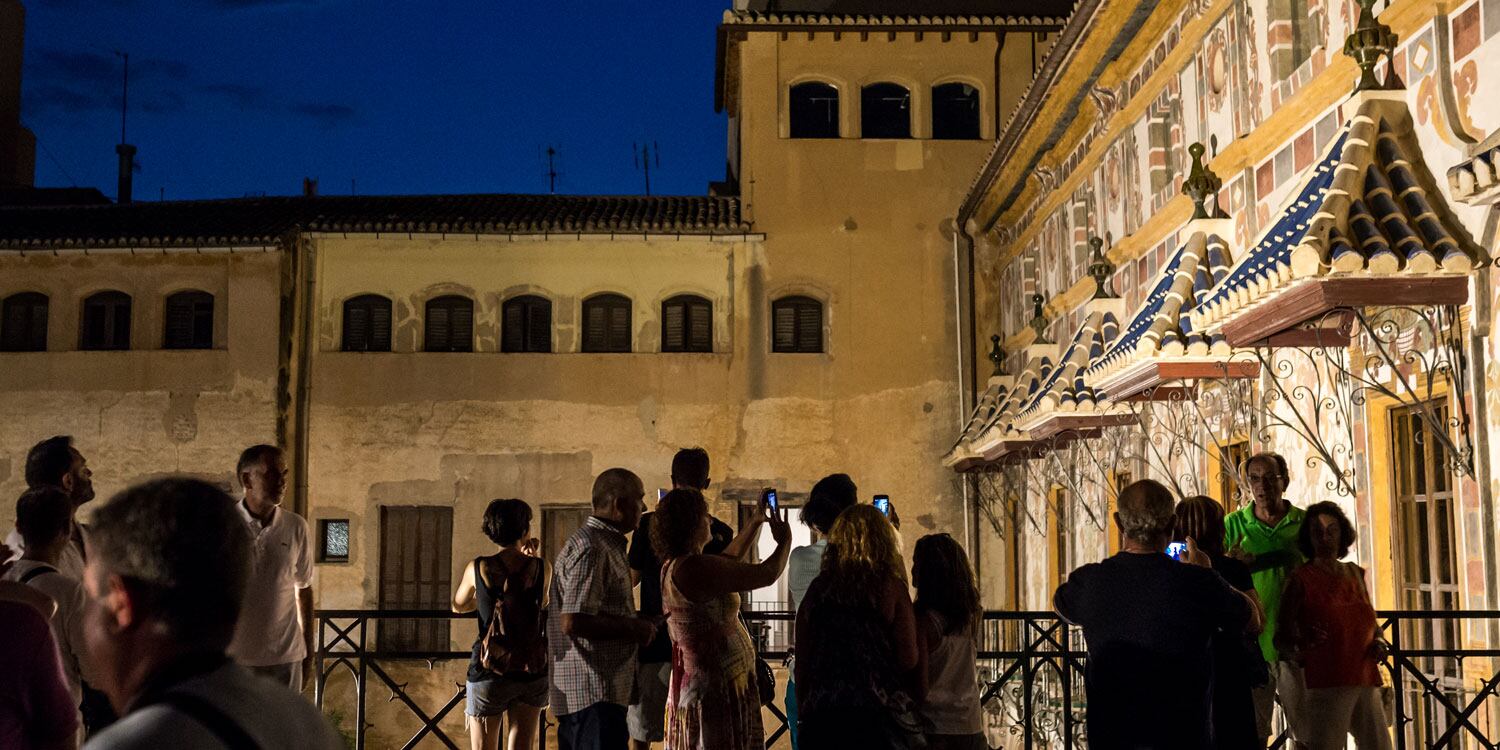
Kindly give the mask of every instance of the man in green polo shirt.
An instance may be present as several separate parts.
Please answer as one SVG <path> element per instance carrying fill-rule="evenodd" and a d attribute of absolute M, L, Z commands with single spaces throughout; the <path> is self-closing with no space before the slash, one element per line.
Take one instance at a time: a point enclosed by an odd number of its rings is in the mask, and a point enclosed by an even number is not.
<path fill-rule="evenodd" d="M 1273 640 L 1284 586 L 1293 569 L 1305 561 L 1296 542 L 1305 516 L 1303 509 L 1292 506 L 1284 497 L 1289 477 L 1288 465 L 1283 456 L 1265 451 L 1249 458 L 1244 465 L 1244 476 L 1253 496 L 1253 504 L 1225 516 L 1225 547 L 1229 555 L 1246 563 L 1250 569 L 1254 586 L 1265 615 L 1265 627 L 1259 637 L 1261 651 L 1270 667 L 1271 683 L 1254 690 L 1258 727 L 1264 740 L 1270 736 L 1273 702 L 1277 693 L 1281 694 L 1283 709 L 1298 702 L 1288 694 L 1294 687 L 1295 679 L 1280 679 L 1286 666 L 1279 663 Z"/>

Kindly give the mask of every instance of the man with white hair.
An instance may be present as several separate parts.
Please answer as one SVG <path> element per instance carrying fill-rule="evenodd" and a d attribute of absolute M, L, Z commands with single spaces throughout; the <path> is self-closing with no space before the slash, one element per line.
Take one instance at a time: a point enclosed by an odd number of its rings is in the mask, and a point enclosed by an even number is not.
<path fill-rule="evenodd" d="M 1055 592 L 1054 607 L 1066 621 L 1082 627 L 1087 646 L 1088 735 L 1092 747 L 1101 749 L 1176 748 L 1215 748 L 1211 715 L 1212 654 L 1209 641 L 1215 632 L 1245 630 L 1251 615 L 1251 601 L 1224 581 L 1190 539 L 1188 555 L 1181 564 L 1165 554 L 1174 526 L 1174 500 L 1168 488 L 1149 479 L 1130 484 L 1120 494 L 1114 520 L 1122 536 L 1120 552 L 1104 561 L 1079 567 Z"/>

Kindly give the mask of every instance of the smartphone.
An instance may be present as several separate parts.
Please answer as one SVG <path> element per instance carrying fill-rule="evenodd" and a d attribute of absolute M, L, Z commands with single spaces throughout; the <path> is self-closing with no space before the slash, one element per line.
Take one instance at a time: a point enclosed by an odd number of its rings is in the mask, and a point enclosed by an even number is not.
<path fill-rule="evenodd" d="M 878 510 L 889 518 L 891 511 L 891 505 L 888 495 L 882 494 L 874 495 L 873 503 Z"/>
<path fill-rule="evenodd" d="M 1181 561 L 1187 556 L 1187 544 L 1184 542 L 1170 542 L 1166 549 L 1166 554 L 1174 560 Z"/>
<path fill-rule="evenodd" d="M 774 489 L 768 488 L 763 490 L 763 495 L 766 505 L 774 512 L 779 512 L 779 503 L 777 493 Z"/>
<path fill-rule="evenodd" d="M 658 502 L 664 499 L 665 494 L 667 494 L 667 490 L 658 488 L 657 492 Z"/>

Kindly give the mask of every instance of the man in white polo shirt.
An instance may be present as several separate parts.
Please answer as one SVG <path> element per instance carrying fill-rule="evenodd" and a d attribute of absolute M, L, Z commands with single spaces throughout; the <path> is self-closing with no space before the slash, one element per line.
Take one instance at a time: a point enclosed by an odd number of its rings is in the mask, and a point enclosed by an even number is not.
<path fill-rule="evenodd" d="M 270 445 L 255 445 L 242 452 L 236 473 L 244 493 L 238 508 L 252 539 L 252 566 L 241 613 L 228 654 L 241 665 L 301 692 L 305 675 L 309 674 L 313 650 L 312 591 L 313 556 L 307 522 L 295 513 L 279 507 L 286 492 L 287 466 L 281 449 Z"/>

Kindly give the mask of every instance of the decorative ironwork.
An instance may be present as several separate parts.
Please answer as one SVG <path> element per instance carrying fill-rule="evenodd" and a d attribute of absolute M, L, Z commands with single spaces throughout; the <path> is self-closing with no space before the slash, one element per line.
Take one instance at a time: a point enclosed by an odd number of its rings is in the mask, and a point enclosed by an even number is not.
<path fill-rule="evenodd" d="M 1003 348 L 1000 343 L 1001 339 L 1000 335 L 991 335 L 992 346 L 987 357 L 993 364 L 993 370 L 992 375 L 998 376 L 1004 374 L 1004 366 L 1007 356 Z"/>
<path fill-rule="evenodd" d="M 1091 250 L 1091 262 L 1087 270 L 1088 274 L 1096 282 L 1096 290 L 1093 299 L 1113 299 L 1119 296 L 1112 287 L 1112 277 L 1116 270 L 1116 266 L 1108 260 L 1103 250 L 1103 239 L 1096 236 L 1089 239 Z"/>
<path fill-rule="evenodd" d="M 1354 461 L 1357 455 L 1353 429 L 1355 408 L 1363 404 L 1363 396 L 1353 388 L 1348 375 L 1348 351 L 1345 345 L 1276 348 L 1260 347 L 1254 350 L 1262 365 L 1264 407 L 1261 411 L 1257 436 L 1263 445 L 1275 445 L 1273 430 L 1280 429 L 1289 432 L 1306 444 L 1310 451 L 1304 463 L 1309 470 L 1318 471 L 1320 466 L 1330 474 L 1323 488 L 1340 496 L 1353 497 L 1357 491 Z"/>
<path fill-rule="evenodd" d="M 1392 55 L 1398 41 L 1397 36 L 1388 25 L 1378 21 L 1374 10 L 1375 0 L 1358 0 L 1360 10 L 1355 29 L 1346 39 L 1344 54 L 1354 59 L 1360 70 L 1360 75 L 1354 91 L 1400 88 L 1401 83 L 1395 73 Z M 1383 83 L 1376 79 L 1375 68 L 1383 57 L 1387 65 L 1387 80 Z"/>

